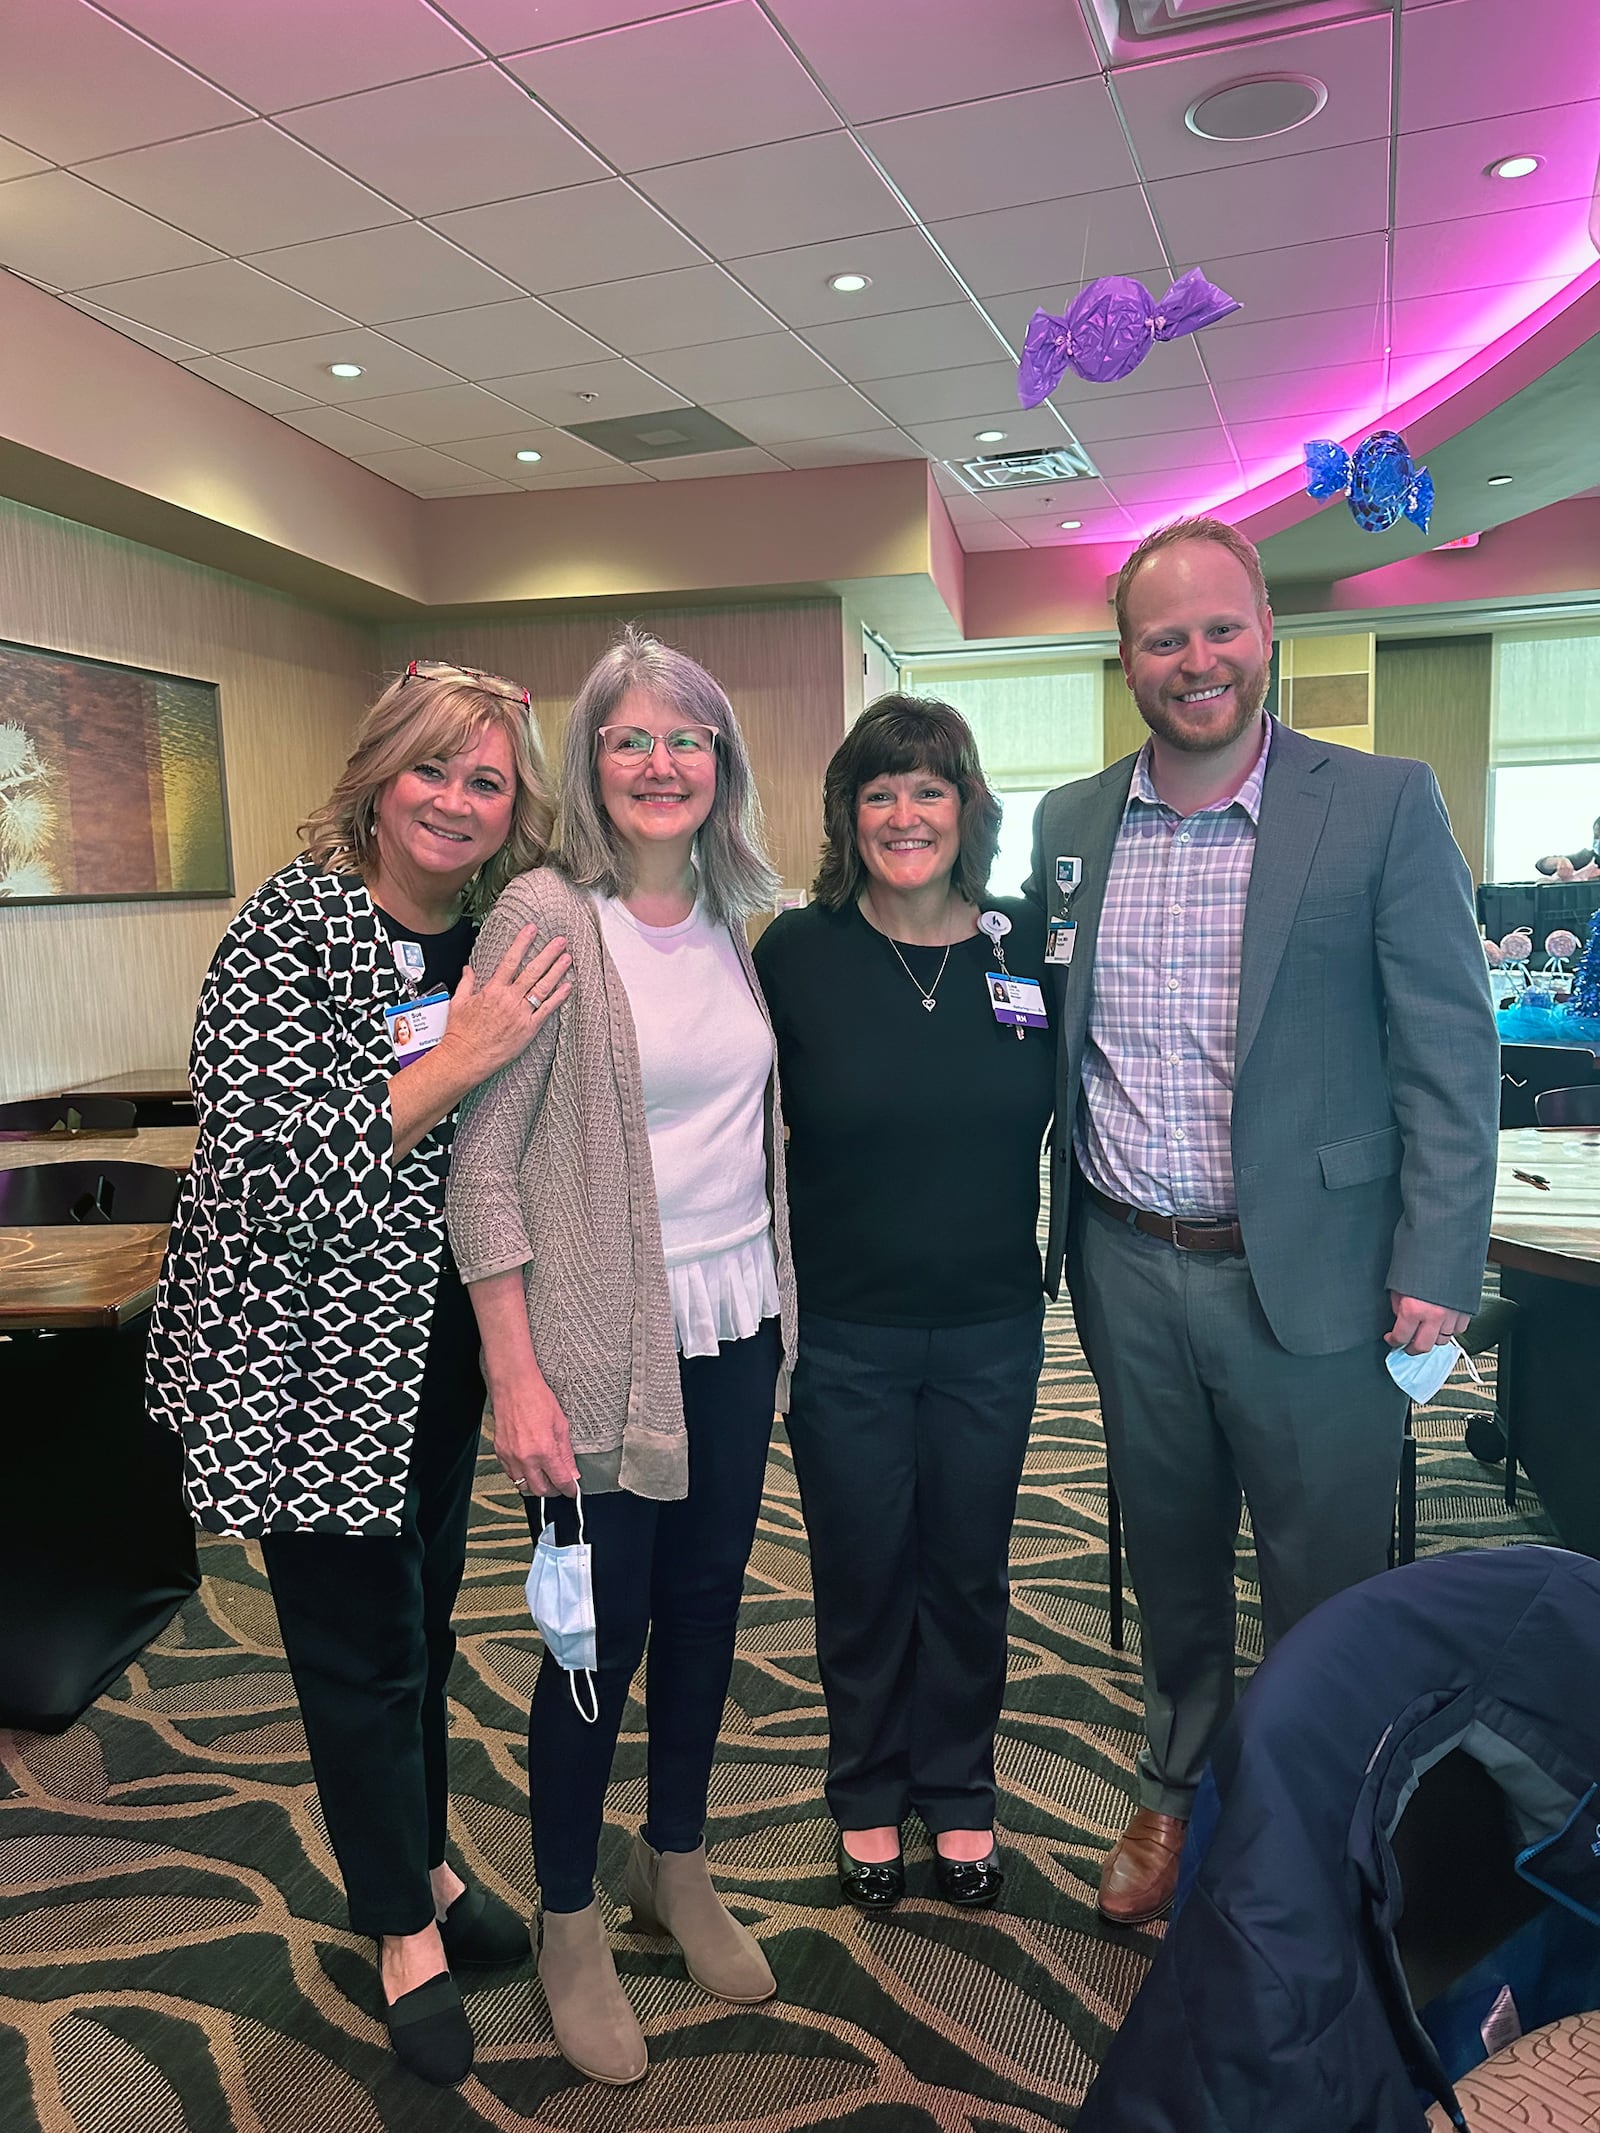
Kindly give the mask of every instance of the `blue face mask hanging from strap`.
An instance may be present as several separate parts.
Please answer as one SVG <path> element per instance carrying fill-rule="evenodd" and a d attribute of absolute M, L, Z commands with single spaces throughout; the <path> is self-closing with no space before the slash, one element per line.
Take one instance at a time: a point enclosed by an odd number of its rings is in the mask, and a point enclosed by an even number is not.
<path fill-rule="evenodd" d="M 577 1492 L 578 1541 L 565 1547 L 557 1543 L 554 1523 L 545 1518 L 545 1498 L 540 1498 L 540 1530 L 525 1588 L 530 1611 L 550 1656 L 569 1674 L 569 1687 L 577 1711 L 589 1724 L 598 1720 L 598 1697 L 594 1674 L 597 1663 L 597 1630 L 592 1578 L 592 1552 L 585 1536 L 581 1485 Z M 588 1708 L 579 1692 L 577 1677 L 581 1672 L 588 1687 Z"/>

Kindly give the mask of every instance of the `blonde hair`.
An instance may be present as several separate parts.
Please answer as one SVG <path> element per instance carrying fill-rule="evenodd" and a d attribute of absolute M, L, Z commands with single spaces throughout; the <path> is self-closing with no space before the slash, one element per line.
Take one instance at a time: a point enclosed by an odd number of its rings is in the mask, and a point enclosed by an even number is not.
<path fill-rule="evenodd" d="M 485 727 L 497 728 L 508 739 L 515 779 L 512 821 L 505 842 L 468 882 L 465 901 L 475 916 L 484 914 L 512 878 L 545 862 L 556 812 L 537 723 L 520 687 L 491 676 L 475 677 L 463 672 L 425 676 L 403 675 L 388 685 L 364 717 L 346 766 L 325 803 L 298 830 L 313 861 L 331 871 L 368 874 L 377 865 L 376 810 L 380 792 L 399 773 L 428 758 L 449 759 Z"/>
<path fill-rule="evenodd" d="M 1225 548 L 1242 565 L 1250 584 L 1258 613 L 1266 611 L 1271 603 L 1258 549 L 1230 524 L 1210 516 L 1193 516 L 1170 523 L 1146 536 L 1125 561 L 1117 579 L 1114 601 L 1119 640 L 1127 641 L 1127 604 L 1132 581 L 1144 563 L 1159 552 L 1186 541 L 1206 541 Z"/>

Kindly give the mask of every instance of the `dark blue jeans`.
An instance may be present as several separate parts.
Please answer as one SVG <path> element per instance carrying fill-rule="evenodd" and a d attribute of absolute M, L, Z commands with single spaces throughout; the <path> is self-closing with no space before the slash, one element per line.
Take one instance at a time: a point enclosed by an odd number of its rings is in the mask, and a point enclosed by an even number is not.
<path fill-rule="evenodd" d="M 556 1913 L 582 1910 L 592 1901 L 607 1784 L 629 1689 L 647 1643 L 648 1795 L 645 1840 L 660 1851 L 693 1852 L 703 1838 L 709 1782 L 732 1665 L 743 1580 L 761 1503 L 782 1342 L 775 1318 L 748 1340 L 725 1345 L 714 1357 L 679 1359 L 689 1455 L 689 1493 L 682 1501 L 657 1502 L 618 1490 L 585 1496 L 584 1507 L 596 1609 L 598 1720 L 587 1724 L 574 1706 L 568 1674 L 547 1655 L 542 1660 L 529 1722 L 529 1778 L 535 1862 L 543 1906 Z M 562 1546 L 577 1539 L 576 1506 L 563 1498 L 547 1500 Z M 538 1536 L 539 1499 L 528 1502 L 530 1529 Z"/>
<path fill-rule="evenodd" d="M 993 1745 L 1006 1676 L 1009 1540 L 1043 1358 L 1043 1302 L 1015 1317 L 987 1324 L 935 1329 L 879 1327 L 803 1315 L 787 1430 L 795 1460 L 812 1560 L 818 1659 L 831 1730 L 826 1798 L 844 1830 L 897 1825 L 914 1808 L 930 1832 L 992 1827 L 995 1803 Z"/>

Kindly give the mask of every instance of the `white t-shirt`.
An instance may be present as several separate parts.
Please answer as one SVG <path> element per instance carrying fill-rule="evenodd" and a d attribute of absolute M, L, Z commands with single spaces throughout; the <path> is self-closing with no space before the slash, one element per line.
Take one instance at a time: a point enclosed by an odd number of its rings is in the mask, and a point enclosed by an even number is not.
<path fill-rule="evenodd" d="M 764 1143 L 766 1093 L 773 1063 L 772 1040 L 726 926 L 712 922 L 699 900 L 686 920 L 664 928 L 644 924 L 618 899 L 596 897 L 605 947 L 625 986 L 636 1034 L 664 1250 L 681 1353 L 714 1354 L 721 1340 L 748 1338 L 778 1307 Z"/>

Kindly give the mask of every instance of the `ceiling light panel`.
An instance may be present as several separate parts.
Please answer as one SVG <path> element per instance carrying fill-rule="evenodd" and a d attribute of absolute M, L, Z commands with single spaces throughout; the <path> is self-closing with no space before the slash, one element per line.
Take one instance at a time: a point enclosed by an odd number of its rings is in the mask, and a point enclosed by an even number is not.
<path fill-rule="evenodd" d="M 1328 100 L 1327 85 L 1308 75 L 1270 75 L 1247 77 L 1195 98 L 1184 115 L 1189 130 L 1204 140 L 1228 145 L 1274 139 L 1304 126 L 1321 112 Z"/>

